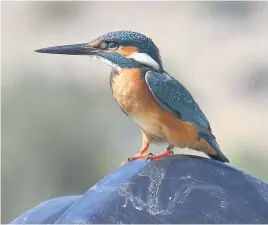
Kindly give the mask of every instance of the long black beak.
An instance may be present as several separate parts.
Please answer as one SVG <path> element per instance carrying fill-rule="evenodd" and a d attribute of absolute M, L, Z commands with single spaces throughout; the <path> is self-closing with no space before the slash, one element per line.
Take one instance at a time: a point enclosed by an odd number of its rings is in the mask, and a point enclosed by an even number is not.
<path fill-rule="evenodd" d="M 92 55 L 96 54 L 99 50 L 93 47 L 89 46 L 89 44 L 87 43 L 82 43 L 84 44 L 65 45 L 61 46 L 57 46 L 45 48 L 39 49 L 34 51 L 41 53 L 57 54 L 76 55 Z"/>

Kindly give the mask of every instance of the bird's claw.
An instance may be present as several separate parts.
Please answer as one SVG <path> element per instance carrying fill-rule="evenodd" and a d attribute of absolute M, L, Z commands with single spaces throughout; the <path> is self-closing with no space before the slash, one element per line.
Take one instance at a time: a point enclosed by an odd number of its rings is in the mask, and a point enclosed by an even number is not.
<path fill-rule="evenodd" d="M 154 155 L 151 153 L 149 153 L 149 155 L 146 160 L 146 161 L 151 160 L 151 159 Z"/>
<path fill-rule="evenodd" d="M 159 154 L 154 155 L 151 153 L 150 152 L 148 159 L 147 157 L 146 161 L 151 160 L 153 160 L 161 158 L 165 156 L 172 155 L 174 155 L 174 152 L 170 150 L 165 150 L 165 151 Z"/>
<path fill-rule="evenodd" d="M 129 162 L 134 160 L 147 158 L 148 155 L 154 155 L 151 153 L 149 154 L 147 153 L 143 154 L 137 154 L 133 156 L 128 158 L 128 159 L 123 161 L 121 165 L 123 165 Z"/>
<path fill-rule="evenodd" d="M 121 166 L 133 160 L 132 159 L 131 157 L 129 158 L 128 159 L 123 161 L 121 165 Z"/>

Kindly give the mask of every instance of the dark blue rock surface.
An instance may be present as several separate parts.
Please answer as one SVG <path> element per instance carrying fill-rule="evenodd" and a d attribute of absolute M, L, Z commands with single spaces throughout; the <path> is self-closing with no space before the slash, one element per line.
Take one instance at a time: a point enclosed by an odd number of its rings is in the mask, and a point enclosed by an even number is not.
<path fill-rule="evenodd" d="M 71 196 L 58 198 L 47 201 L 26 212 L 11 222 L 18 224 L 22 223 L 26 224 L 33 223 L 61 223 L 65 224 L 78 223 L 150 223 L 150 224 L 161 223 L 268 223 L 268 185 L 265 183 L 239 170 L 233 168 L 228 165 L 209 159 L 193 156 L 179 155 L 175 155 L 152 161 L 147 161 L 139 160 L 131 162 L 121 167 L 104 178 L 91 188 L 82 196 Z"/>

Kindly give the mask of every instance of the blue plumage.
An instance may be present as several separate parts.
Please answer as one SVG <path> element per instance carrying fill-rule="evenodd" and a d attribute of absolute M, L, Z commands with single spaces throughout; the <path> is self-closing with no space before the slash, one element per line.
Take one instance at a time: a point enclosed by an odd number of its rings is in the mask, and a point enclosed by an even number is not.
<path fill-rule="evenodd" d="M 153 95 L 159 104 L 165 109 L 170 112 L 178 118 L 184 121 L 196 124 L 200 128 L 199 134 L 200 138 L 204 138 L 212 147 L 217 153 L 217 155 L 208 155 L 212 158 L 224 162 L 229 162 L 229 160 L 224 156 L 219 147 L 217 143 L 213 134 L 212 134 L 210 125 L 208 120 L 195 101 L 192 96 L 182 84 L 178 81 L 166 73 L 160 73 L 153 71 L 148 71 L 145 75 L 145 79 L 148 86 Z"/>
<path fill-rule="evenodd" d="M 109 62 L 115 66 L 122 68 L 140 68 L 144 66 L 135 61 L 122 56 L 122 55 L 119 54 L 114 52 L 104 53 L 101 52 L 97 54 L 99 55 L 94 56 L 96 57 Z"/>
<path fill-rule="evenodd" d="M 166 73 L 160 73 L 153 71 L 148 71 L 145 75 L 145 79 L 151 91 L 156 99 L 160 105 L 173 114 L 179 116 L 183 120 L 187 122 L 195 123 L 201 128 L 203 132 L 209 134 L 211 130 L 210 125 L 207 119 L 191 95 L 184 86 L 175 79 Z"/>
<path fill-rule="evenodd" d="M 159 50 L 152 40 L 144 35 L 136 32 L 128 31 L 123 31 L 116 31 L 105 34 L 93 40 L 92 42 L 99 41 L 103 42 L 104 41 L 114 41 L 123 46 L 134 46 L 138 48 L 140 53 L 146 53 L 152 57 L 159 65 L 162 70 L 162 63 L 161 58 L 159 54 Z"/>
<path fill-rule="evenodd" d="M 207 135 L 203 133 L 201 133 L 200 136 L 200 138 L 204 138 L 216 152 L 218 154 L 214 155 L 208 154 L 209 157 L 216 160 L 223 162 L 229 162 L 229 161 L 223 153 L 222 153 L 218 144 L 216 141 L 215 137 L 211 136 L 212 135 Z"/>
<path fill-rule="evenodd" d="M 229 162 L 227 158 L 221 152 L 213 134 L 208 120 L 191 95 L 183 85 L 164 71 L 160 55 L 159 50 L 152 40 L 144 35 L 136 32 L 128 31 L 115 31 L 103 35 L 95 39 L 89 43 L 53 47 L 36 50 L 36 52 L 57 54 L 80 55 L 87 55 L 96 57 L 102 59 L 113 68 L 110 80 L 113 80 L 115 76 L 120 76 L 120 71 L 124 70 L 129 71 L 134 71 L 134 74 L 128 73 L 131 77 L 133 75 L 133 80 L 129 79 L 130 83 L 137 82 L 136 69 L 139 69 L 147 84 L 154 97 L 161 107 L 168 111 L 181 120 L 197 125 L 199 133 L 199 141 L 202 137 L 216 152 L 216 154 L 210 155 L 211 151 L 204 151 L 208 149 L 197 149 L 205 152 L 213 159 L 224 162 Z M 133 96 L 132 92 L 125 93 L 122 89 L 126 88 L 128 92 L 132 85 L 128 85 L 125 79 L 118 79 L 122 84 L 117 86 L 120 93 L 118 95 L 121 101 L 135 101 L 136 105 L 141 105 L 142 97 Z M 143 134 L 143 147 L 139 152 L 138 158 L 144 153 L 144 149 L 148 148 L 150 140 Z M 169 152 L 164 152 L 160 157 L 161 157 Z M 147 93 L 141 91 L 139 93 Z M 144 83 L 143 77 L 141 78 Z M 124 112 L 123 107 L 121 107 Z M 204 147 L 195 147 L 202 148 Z"/>

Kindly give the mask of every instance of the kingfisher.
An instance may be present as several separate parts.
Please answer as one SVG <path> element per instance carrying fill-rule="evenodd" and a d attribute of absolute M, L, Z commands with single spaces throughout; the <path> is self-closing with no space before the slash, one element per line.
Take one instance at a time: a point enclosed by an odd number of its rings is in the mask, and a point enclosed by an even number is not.
<path fill-rule="evenodd" d="M 193 97 L 185 87 L 177 80 L 164 70 L 160 55 L 159 49 L 150 38 L 138 32 L 128 31 L 115 31 L 107 33 L 87 43 L 49 47 L 36 50 L 35 51 L 41 53 L 76 55 L 85 55 L 102 60 L 111 67 L 110 84 L 113 96 L 121 109 L 126 115 L 134 120 L 140 126 L 142 137 L 142 145 L 138 152 L 123 162 L 123 164 L 130 161 L 140 159 L 146 159 L 155 160 L 173 154 L 174 147 L 187 148 L 203 152 L 212 159 L 225 163 L 229 161 L 221 151 L 212 132 L 210 124 L 208 120 Z M 158 154 L 153 154 L 148 152 L 150 143 L 166 143 L 166 149 Z"/>

